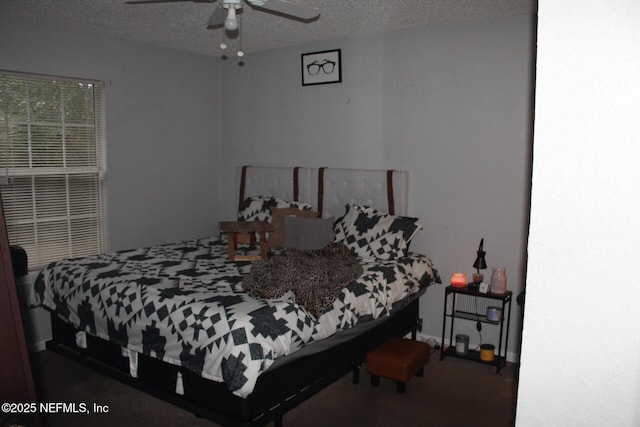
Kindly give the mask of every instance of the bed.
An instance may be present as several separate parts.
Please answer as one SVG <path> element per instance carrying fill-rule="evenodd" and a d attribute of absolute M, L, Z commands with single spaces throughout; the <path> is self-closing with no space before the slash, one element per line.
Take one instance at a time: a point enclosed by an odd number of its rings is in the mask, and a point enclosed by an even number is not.
<path fill-rule="evenodd" d="M 254 262 L 232 262 L 227 259 L 227 244 L 223 238 L 212 237 L 57 262 L 43 268 L 33 286 L 29 303 L 51 311 L 53 337 L 46 347 L 107 373 L 123 381 L 223 425 L 258 426 L 273 422 L 280 426 L 287 411 L 351 371 L 355 381 L 367 352 L 391 337 L 415 333 L 420 328 L 419 299 L 430 284 L 441 281 L 429 258 L 409 251 L 410 240 L 421 228 L 416 218 L 407 217 L 408 172 L 400 171 L 358 170 L 323 168 L 237 167 L 237 217 L 242 220 L 275 220 L 277 211 L 314 213 L 295 223 L 287 214 L 285 239 L 298 235 L 314 248 L 295 249 L 286 245 L 272 248 L 270 259 Z M 333 262 L 330 277 L 315 272 L 307 277 L 324 279 L 311 286 L 281 277 L 282 271 L 320 256 Z M 319 230 L 330 224 L 331 238 L 316 235 L 310 243 L 307 230 Z M 272 288 L 267 285 L 267 277 L 274 277 Z"/>

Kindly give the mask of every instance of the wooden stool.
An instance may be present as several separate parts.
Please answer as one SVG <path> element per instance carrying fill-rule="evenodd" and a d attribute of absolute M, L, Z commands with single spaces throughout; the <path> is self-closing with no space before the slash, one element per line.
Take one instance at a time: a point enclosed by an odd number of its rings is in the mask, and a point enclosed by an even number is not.
<path fill-rule="evenodd" d="M 274 230 L 269 222 L 265 221 L 227 221 L 219 223 L 219 230 L 223 233 L 228 233 L 228 256 L 231 261 L 239 261 L 265 259 L 267 256 L 267 242 L 266 233 Z M 239 241 L 245 242 L 247 239 L 250 244 L 250 249 L 253 249 L 255 242 L 255 233 L 259 233 L 260 245 L 260 255 L 236 255 L 236 251 Z M 248 235 L 248 239 L 243 238 Z"/>
<path fill-rule="evenodd" d="M 422 376 L 424 372 L 424 367 L 429 360 L 430 354 L 430 346 L 426 343 L 404 338 L 392 338 L 367 354 L 366 359 L 366 367 L 367 371 L 371 376 L 371 385 L 376 386 L 379 384 L 379 377 L 389 378 L 397 381 L 397 393 L 404 393 L 406 389 L 406 383 L 413 375 Z"/>

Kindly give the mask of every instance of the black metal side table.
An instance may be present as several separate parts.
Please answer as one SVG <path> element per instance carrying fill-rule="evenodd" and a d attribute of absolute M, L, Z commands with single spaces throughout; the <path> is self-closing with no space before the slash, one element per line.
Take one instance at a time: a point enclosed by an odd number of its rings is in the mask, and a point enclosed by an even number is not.
<path fill-rule="evenodd" d="M 496 374 L 506 365 L 506 357 L 511 313 L 512 291 L 508 291 L 503 294 L 481 293 L 476 289 L 468 286 L 462 287 L 456 287 L 449 285 L 445 289 L 441 350 L 440 359 L 450 356 L 466 359 L 496 366 Z M 462 353 L 457 351 L 454 341 L 454 324 L 456 319 L 462 319 L 475 322 L 479 324 L 490 324 L 499 327 L 499 341 L 497 345 L 497 353 L 492 361 L 485 361 L 480 358 L 480 351 L 468 350 Z M 490 303 L 500 307 L 502 311 L 499 320 L 490 320 L 487 316 L 487 309 Z M 450 321 L 449 336 L 449 345 L 445 346 L 445 333 L 448 319 Z"/>

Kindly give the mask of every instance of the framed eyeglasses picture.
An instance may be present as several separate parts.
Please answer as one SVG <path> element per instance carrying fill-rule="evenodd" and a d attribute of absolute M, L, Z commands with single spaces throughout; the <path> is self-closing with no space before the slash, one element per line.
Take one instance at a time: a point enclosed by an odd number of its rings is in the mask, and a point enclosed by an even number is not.
<path fill-rule="evenodd" d="M 338 83 L 342 81 L 341 58 L 341 49 L 332 50 L 302 54 L 301 61 L 302 86 L 312 85 L 332 83 Z"/>

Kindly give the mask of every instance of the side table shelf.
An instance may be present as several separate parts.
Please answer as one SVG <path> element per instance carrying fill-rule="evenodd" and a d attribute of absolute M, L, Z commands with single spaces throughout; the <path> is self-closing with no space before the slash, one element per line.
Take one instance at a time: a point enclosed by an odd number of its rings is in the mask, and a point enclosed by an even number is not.
<path fill-rule="evenodd" d="M 460 358 L 496 366 L 496 374 L 506 365 L 506 359 L 511 311 L 512 292 L 508 291 L 503 294 L 482 293 L 468 287 L 455 287 L 450 285 L 445 288 L 442 337 L 440 356 L 441 360 L 448 356 Z M 497 350 L 493 360 L 489 362 L 481 360 L 479 351 L 469 349 L 464 355 L 456 352 L 454 340 L 454 324 L 457 319 L 492 325 L 499 327 L 499 338 L 496 346 Z M 484 301 L 483 307 L 493 301 L 496 306 L 501 305 L 501 319 L 497 321 L 489 320 L 486 316 L 486 311 L 482 312 L 478 311 L 478 299 Z M 448 346 L 445 345 L 447 325 L 450 321 Z M 474 311 L 463 303 L 473 301 Z"/>

